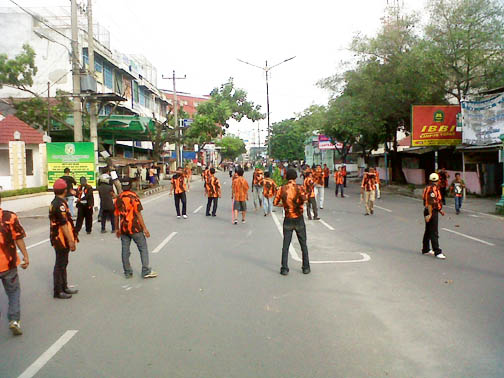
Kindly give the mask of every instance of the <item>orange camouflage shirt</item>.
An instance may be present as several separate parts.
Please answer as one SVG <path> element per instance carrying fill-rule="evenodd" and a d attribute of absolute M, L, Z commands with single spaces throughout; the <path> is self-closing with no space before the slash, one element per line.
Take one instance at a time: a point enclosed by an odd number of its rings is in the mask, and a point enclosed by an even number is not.
<path fill-rule="evenodd" d="M 263 182 L 263 194 L 265 198 L 273 198 L 276 194 L 277 190 L 277 186 L 274 180 L 270 178 L 265 178 Z"/>
<path fill-rule="evenodd" d="M 424 206 L 427 207 L 428 203 L 428 199 L 429 197 L 433 199 L 433 206 L 432 204 L 433 209 L 436 209 L 440 211 L 442 210 L 442 196 L 439 188 L 438 185 L 434 184 L 430 184 L 425 187 L 423 194 L 423 198 Z"/>
<path fill-rule="evenodd" d="M 366 191 L 372 191 L 376 190 L 376 180 L 375 182 L 376 177 L 374 173 L 365 173 L 361 184 L 361 188 L 362 188 Z"/>
<path fill-rule="evenodd" d="M 330 177 L 330 169 L 327 167 L 325 167 L 323 173 L 324 171 L 324 178 L 329 177 Z"/>
<path fill-rule="evenodd" d="M 344 177 L 343 172 L 337 171 L 334 174 L 334 179 L 336 184 L 338 184 L 343 185 L 344 181 Z"/>
<path fill-rule="evenodd" d="M 303 185 L 308 198 L 314 198 L 315 196 L 315 183 L 312 177 L 310 176 L 305 178 Z"/>
<path fill-rule="evenodd" d="M 16 268 L 20 262 L 15 241 L 26 237 L 25 232 L 16 214 L 12 212 L 0 209 L 0 272 L 4 272 Z"/>
<path fill-rule="evenodd" d="M 253 175 L 253 183 L 251 183 L 255 186 L 262 186 L 263 184 L 264 178 L 264 174 L 262 170 L 259 169 L 255 171 Z"/>
<path fill-rule="evenodd" d="M 68 224 L 70 228 L 70 235 L 74 242 L 78 242 L 78 238 L 71 215 L 71 214 L 66 201 L 56 196 L 51 203 L 49 210 L 50 228 L 50 239 L 51 243 L 56 250 L 64 250 L 69 248 L 69 240 L 67 240 L 63 232 L 62 227 Z"/>
<path fill-rule="evenodd" d="M 321 167 L 316 167 L 316 168 L 313 173 L 313 179 L 316 185 L 322 185 L 324 184 L 323 177 L 323 172 Z"/>
<path fill-rule="evenodd" d="M 171 182 L 172 188 L 175 194 L 180 194 L 187 191 L 187 187 L 185 179 L 185 176 L 182 174 L 178 174 L 178 176 L 174 175 L 171 180 Z"/>
<path fill-rule="evenodd" d="M 249 186 L 247 182 L 243 176 L 239 176 L 233 181 L 232 185 L 232 189 L 233 197 L 235 201 L 242 202 L 247 201 L 248 197 L 248 194 Z"/>
<path fill-rule="evenodd" d="M 132 191 L 128 190 L 122 192 L 117 199 L 115 205 L 115 216 L 120 217 L 120 230 L 122 234 L 131 235 L 144 231 L 140 223 L 138 215 L 143 209 L 140 199 L 137 194 Z"/>
<path fill-rule="evenodd" d="M 215 175 L 210 175 L 209 179 L 206 181 L 205 185 L 205 189 L 208 197 L 211 198 L 217 198 L 221 197 L 221 188 L 219 179 L 214 176 Z"/>
<path fill-rule="evenodd" d="M 280 207 L 283 206 L 285 213 L 286 218 L 296 219 L 302 217 L 303 217 L 304 204 L 308 199 L 307 195 L 302 185 L 297 185 L 295 180 L 290 180 L 287 184 L 281 187 L 274 201 L 274 206 Z"/>

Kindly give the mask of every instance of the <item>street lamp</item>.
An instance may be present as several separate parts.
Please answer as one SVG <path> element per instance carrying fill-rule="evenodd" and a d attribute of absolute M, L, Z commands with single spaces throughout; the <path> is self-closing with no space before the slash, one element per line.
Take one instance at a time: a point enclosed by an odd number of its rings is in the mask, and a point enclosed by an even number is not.
<path fill-rule="evenodd" d="M 497 213 L 502 214 L 504 214 L 504 134 L 501 134 L 499 138 L 500 138 L 503 144 L 502 149 L 499 151 L 501 155 L 500 161 L 502 162 L 503 166 L 503 181 L 501 186 L 502 190 L 501 197 L 499 201 L 496 205 L 496 209 Z"/>
<path fill-rule="evenodd" d="M 295 56 L 284 60 L 272 66 L 268 66 L 268 61 L 266 60 L 264 67 L 259 66 L 242 60 L 240 59 L 236 59 L 240 62 L 260 69 L 265 72 L 266 84 L 267 108 L 267 125 L 268 145 L 267 154 L 269 159 L 271 151 L 270 134 L 271 130 L 270 119 L 270 115 L 269 92 L 269 71 L 278 66 L 295 58 Z"/>

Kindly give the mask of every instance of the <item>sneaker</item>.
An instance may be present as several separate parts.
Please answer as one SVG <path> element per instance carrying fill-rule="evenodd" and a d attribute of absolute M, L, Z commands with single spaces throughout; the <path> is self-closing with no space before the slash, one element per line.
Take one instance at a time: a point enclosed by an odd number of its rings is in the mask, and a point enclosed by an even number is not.
<path fill-rule="evenodd" d="M 308 274 L 312 271 L 311 270 L 308 266 L 308 268 L 302 268 L 303 275 L 304 274 Z"/>
<path fill-rule="evenodd" d="M 434 251 L 432 249 L 426 252 L 422 252 L 422 254 L 428 255 L 432 255 L 432 256 L 434 255 Z"/>
<path fill-rule="evenodd" d="M 188 216 L 187 215 L 183 215 L 184 220 L 185 219 L 188 219 Z"/>
<path fill-rule="evenodd" d="M 289 272 L 289 270 L 284 268 L 281 268 L 280 273 L 282 275 L 287 276 Z"/>
<path fill-rule="evenodd" d="M 23 334 L 23 333 L 20 326 L 20 321 L 17 321 L 13 320 L 9 322 L 9 328 L 10 328 L 13 335 L 18 336 Z"/>
<path fill-rule="evenodd" d="M 142 277 L 145 279 L 150 278 L 154 278 L 158 276 L 158 273 L 152 270 L 151 271 L 151 272 L 144 276 Z"/>
<path fill-rule="evenodd" d="M 124 275 L 126 279 L 131 279 L 133 277 L 133 273 L 125 273 Z"/>
<path fill-rule="evenodd" d="M 103 234 L 106 233 L 106 230 L 101 230 L 102 235 Z"/>
<path fill-rule="evenodd" d="M 441 259 L 446 259 L 446 256 L 442 253 L 440 253 L 436 255 L 436 258 Z"/>
<path fill-rule="evenodd" d="M 320 220 L 322 218 L 318 217 L 316 217 L 312 219 L 316 220 Z"/>
<path fill-rule="evenodd" d="M 233 225 L 237 225 L 238 223 L 238 222 L 236 219 L 233 223 L 235 224 Z"/>
<path fill-rule="evenodd" d="M 177 216 L 177 219 L 180 219 L 181 217 L 182 216 Z"/>
<path fill-rule="evenodd" d="M 247 222 L 244 220 L 242 220 L 242 224 L 245 224 Z"/>
<path fill-rule="evenodd" d="M 374 210 L 373 209 L 369 211 L 371 212 L 369 213 L 374 214 Z"/>

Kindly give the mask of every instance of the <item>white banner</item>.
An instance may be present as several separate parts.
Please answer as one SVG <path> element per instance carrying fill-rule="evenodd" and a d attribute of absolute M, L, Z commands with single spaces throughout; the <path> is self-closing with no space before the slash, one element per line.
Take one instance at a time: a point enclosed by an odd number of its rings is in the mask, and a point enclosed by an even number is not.
<path fill-rule="evenodd" d="M 462 141 L 464 144 L 477 145 L 485 145 L 497 143 L 501 143 L 499 136 L 504 133 L 504 93 L 496 95 L 488 96 L 483 101 L 462 101 L 461 105 L 462 109 L 463 123 L 463 128 Z"/>

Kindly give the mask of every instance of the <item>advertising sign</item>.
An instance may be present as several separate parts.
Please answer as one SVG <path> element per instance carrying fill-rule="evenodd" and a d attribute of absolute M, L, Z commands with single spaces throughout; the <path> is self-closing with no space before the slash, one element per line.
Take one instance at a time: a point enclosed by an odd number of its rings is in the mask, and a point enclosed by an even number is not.
<path fill-rule="evenodd" d="M 318 138 L 318 148 L 321 150 L 333 150 L 336 148 L 330 139 L 330 138 L 324 135 L 319 135 Z"/>
<path fill-rule="evenodd" d="M 79 184 L 80 177 L 86 177 L 89 185 L 96 187 L 95 170 L 94 147 L 93 143 L 87 142 L 47 143 L 47 157 L 48 187 L 52 188 L 56 180 L 64 175 L 64 168 L 70 168 L 71 174 Z"/>
<path fill-rule="evenodd" d="M 434 106 L 414 105 L 412 108 L 412 146 L 433 146 L 456 145 L 461 144 L 462 138 L 462 133 L 457 130 L 457 114 L 460 113 L 460 105 L 448 105 Z"/>
<path fill-rule="evenodd" d="M 504 133 L 504 94 L 500 94 L 487 97 L 481 101 L 462 101 L 463 130 L 463 142 L 467 144 L 476 145 L 484 145 L 497 143 L 501 143 L 499 136 Z"/>

